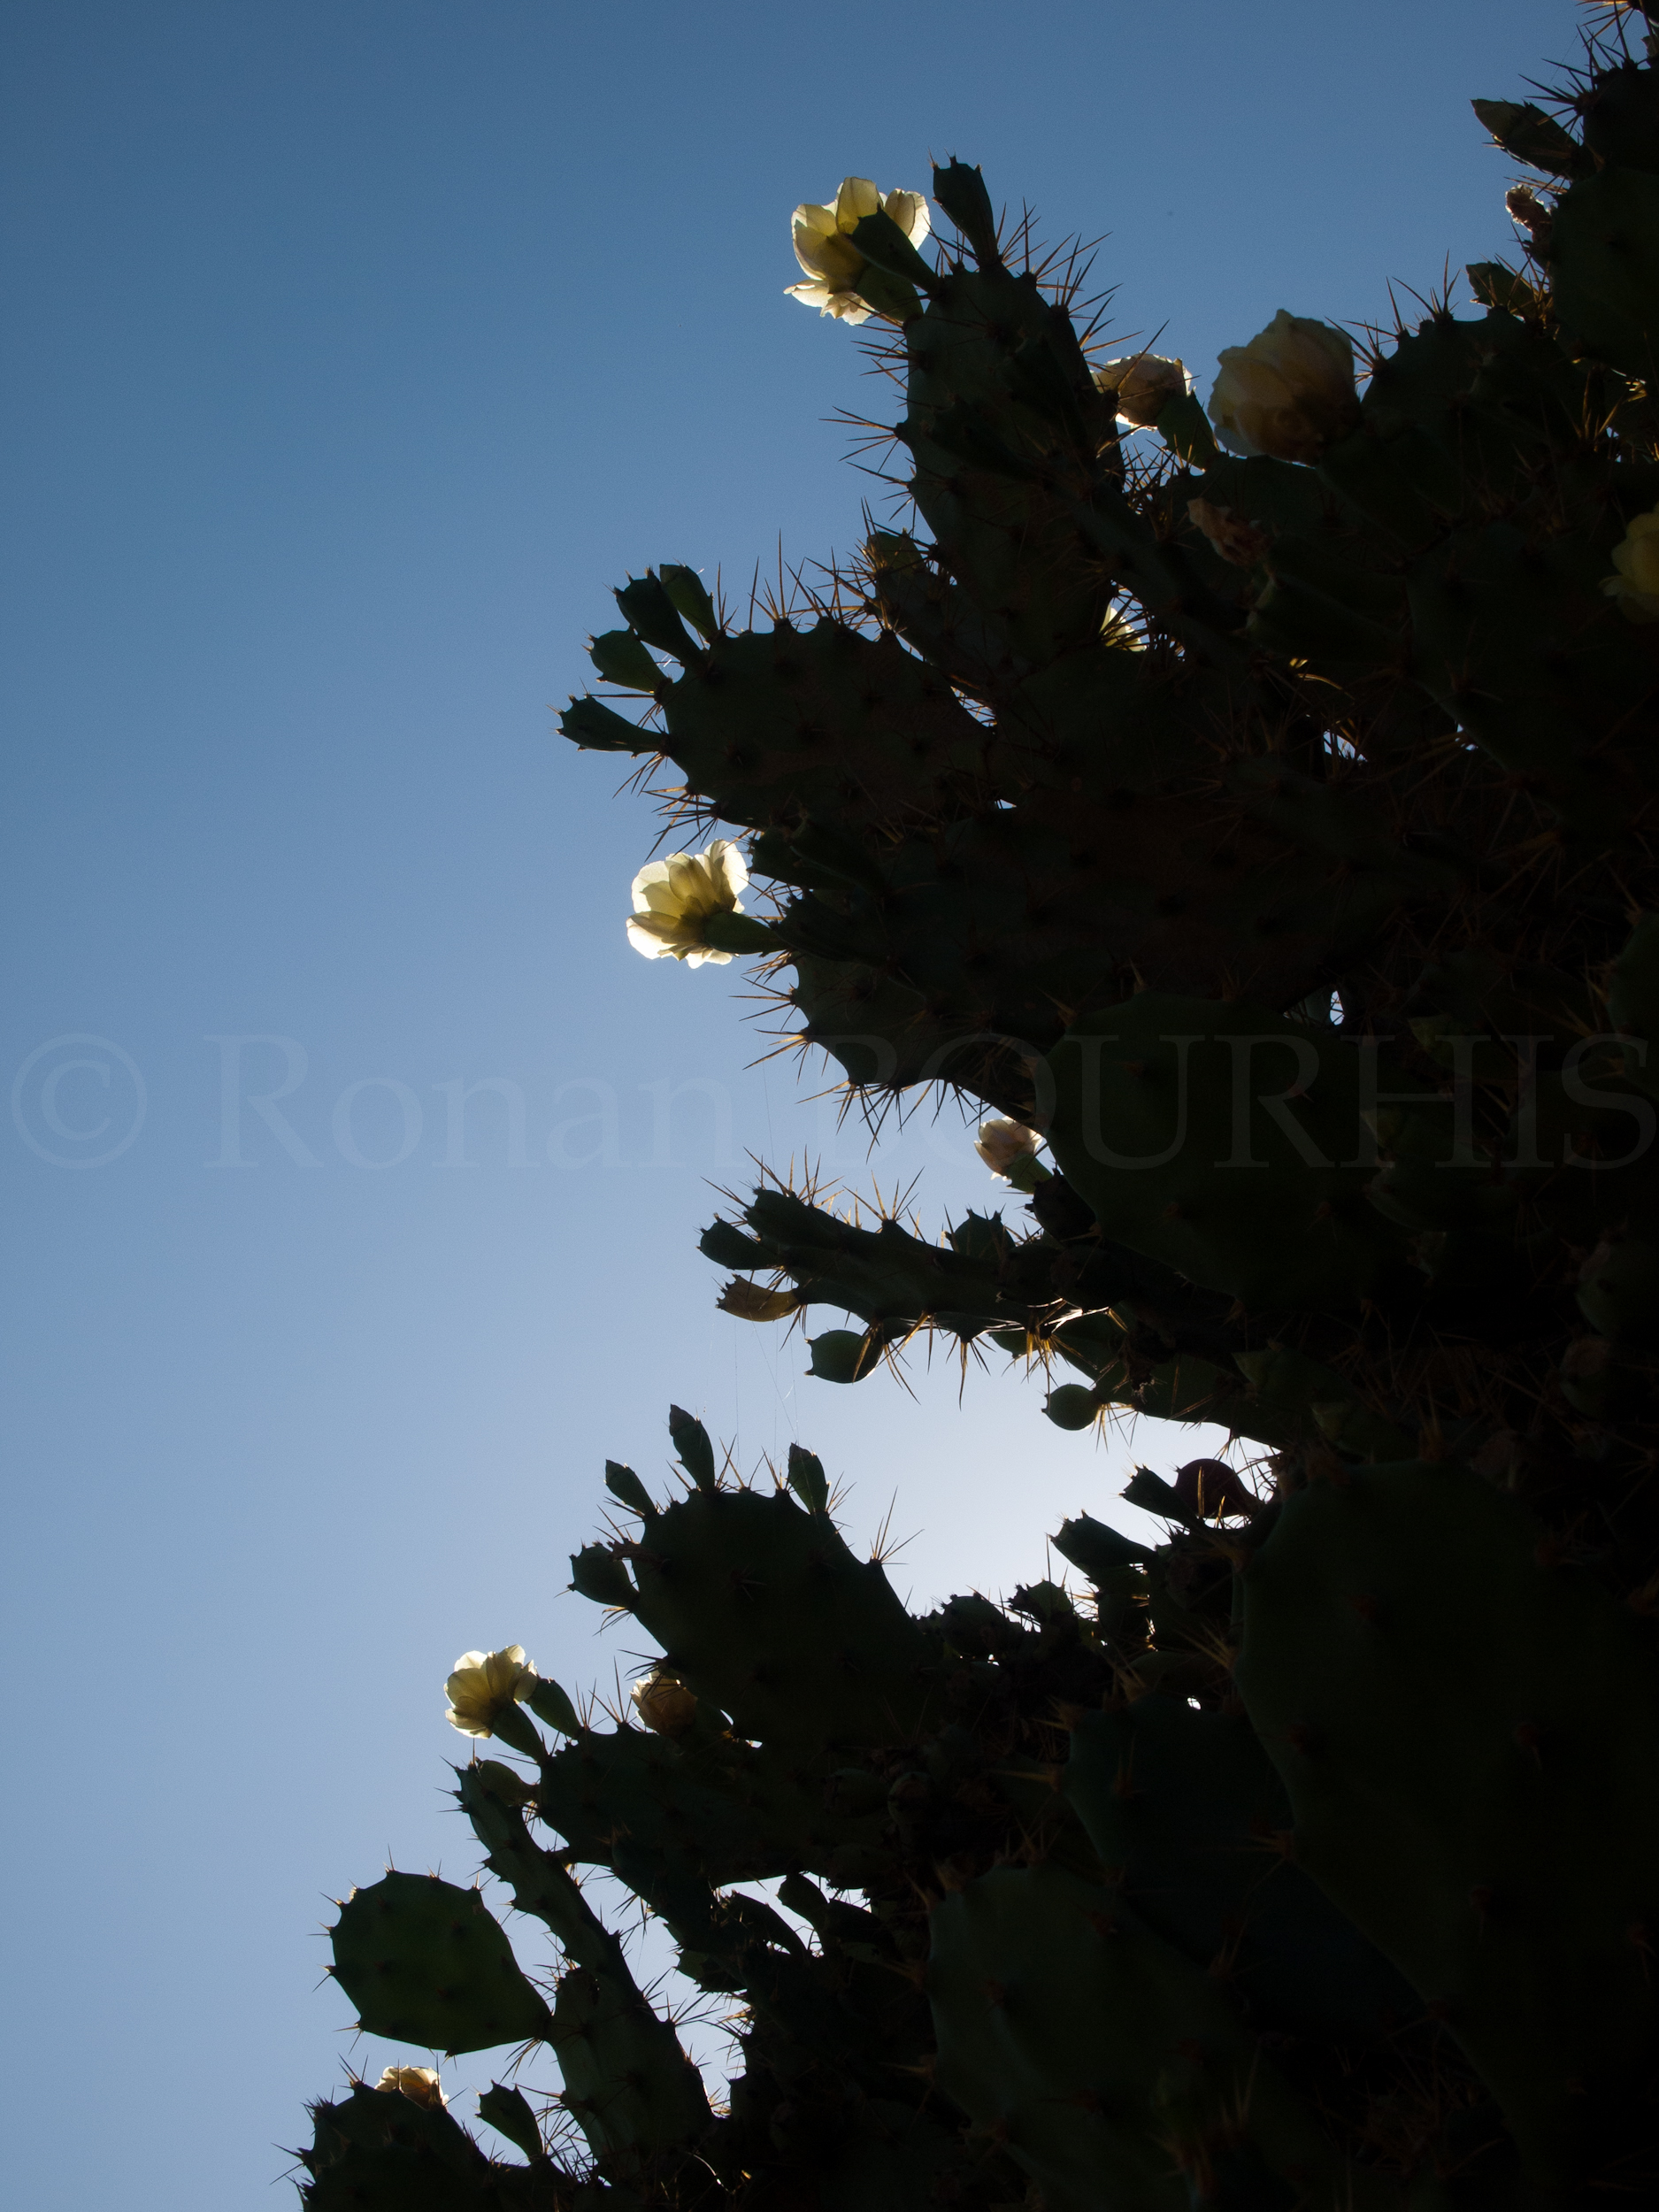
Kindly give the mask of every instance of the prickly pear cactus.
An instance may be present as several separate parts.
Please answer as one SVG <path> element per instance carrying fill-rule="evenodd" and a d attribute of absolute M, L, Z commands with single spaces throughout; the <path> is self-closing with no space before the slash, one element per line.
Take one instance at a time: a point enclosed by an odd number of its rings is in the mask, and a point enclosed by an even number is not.
<path fill-rule="evenodd" d="M 792 1029 L 868 1103 L 941 1085 L 988 1110 L 979 1148 L 1009 1197 L 930 1241 L 911 1224 L 854 1218 L 773 1180 L 703 1236 L 735 1320 L 806 1325 L 817 1377 L 858 1383 L 927 1333 L 1043 1372 L 1049 1419 L 1086 1433 L 1117 1409 L 1221 1424 L 1253 1450 L 1129 1485 L 1169 1534 L 1151 1549 L 1085 1516 L 1054 1538 L 1079 1578 L 914 1617 L 836 1531 L 824 1469 L 798 1448 L 778 1479 L 738 1485 L 690 1416 L 672 1417 L 683 1494 L 660 1501 L 626 1467 L 605 1474 L 621 1522 L 572 1561 L 572 1586 L 657 1647 L 631 1714 L 603 1726 L 509 1654 L 473 1655 L 450 1684 L 456 1724 L 508 1749 L 457 1772 L 489 1872 L 552 1939 L 552 1978 L 527 1979 L 477 1893 L 396 1873 L 349 1900 L 334 1932 L 335 1974 L 368 2027 L 442 2052 L 548 2043 L 564 2079 L 557 2144 L 510 2079 L 480 2109 L 526 2163 L 489 2158 L 413 2065 L 317 2108 L 303 2193 L 312 2206 L 983 2208 L 1539 2212 L 1659 2193 L 1659 45 L 1632 5 L 1609 13 L 1556 101 L 1476 103 L 1516 165 L 1517 265 L 1471 267 L 1473 301 L 1366 342 L 1290 312 L 1224 357 L 1206 411 L 1177 361 L 1102 358 L 1067 291 L 1001 230 L 979 172 L 951 161 L 924 202 L 849 178 L 833 205 L 796 211 L 803 300 L 862 326 L 906 393 L 892 436 L 913 511 L 767 628 L 734 628 L 691 568 L 663 564 L 617 593 L 624 624 L 591 648 L 609 694 L 572 703 L 565 733 L 665 775 L 677 817 L 732 833 L 641 872 L 631 937 L 691 965 L 757 960 Z M 737 2074 L 716 2101 L 580 1886 L 585 1867 L 618 1878 L 673 1940 L 684 1975 L 735 2008 Z"/>

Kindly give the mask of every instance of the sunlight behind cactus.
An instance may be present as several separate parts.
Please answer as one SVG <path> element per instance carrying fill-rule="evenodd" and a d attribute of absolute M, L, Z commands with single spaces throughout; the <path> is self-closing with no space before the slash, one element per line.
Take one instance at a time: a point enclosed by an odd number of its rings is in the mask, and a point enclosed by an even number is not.
<path fill-rule="evenodd" d="M 859 179 L 813 218 L 809 273 L 904 385 L 889 461 L 908 501 L 824 587 L 738 630 L 684 565 L 630 580 L 594 663 L 651 712 L 574 700 L 565 734 L 654 767 L 675 823 L 728 825 L 733 861 L 703 911 L 664 870 L 662 950 L 754 952 L 787 1035 L 833 1062 L 870 1115 L 932 1086 L 970 1106 L 1007 1206 L 928 1235 L 889 1210 L 869 1220 L 772 1176 L 703 1234 L 734 1318 L 806 1325 L 814 1377 L 864 1384 L 916 1341 L 1045 1374 L 1048 1419 L 1085 1437 L 1116 1413 L 1219 1423 L 1260 1455 L 1137 1473 L 1124 1495 L 1168 1528 L 1156 1548 L 1081 1515 L 1052 1540 L 1075 1576 L 914 1615 L 835 1526 L 826 1471 L 804 1449 L 745 1487 L 689 1414 L 671 1412 L 678 1494 L 606 1468 L 618 1519 L 572 1560 L 572 1587 L 627 1624 L 646 1670 L 629 1710 L 581 1718 L 555 1685 L 482 1701 L 525 1762 L 461 1769 L 457 1793 L 495 1876 L 560 1961 L 544 1996 L 472 1892 L 394 1873 L 342 1908 L 335 1970 L 368 2024 L 457 2051 L 493 2032 L 551 2046 L 585 2148 L 549 2150 L 498 2084 L 485 2111 L 529 2162 L 489 2160 L 446 2108 L 357 2087 L 317 2109 L 308 2201 L 485 2207 L 1181 2212 L 1200 2206 L 1359 2212 L 1556 2212 L 1659 2187 L 1659 81 L 1629 8 L 1555 103 L 1480 102 L 1480 118 L 1518 165 L 1517 264 L 1470 269 L 1476 305 L 1362 338 L 1289 312 L 1223 357 L 1206 417 L 1179 362 L 1104 352 L 1067 262 L 1034 263 L 969 165 L 933 172 L 946 241 Z M 615 1877 L 672 1937 L 683 1975 L 734 2008 L 734 2080 L 718 2109 L 579 1883 L 583 1867 Z M 770 887 L 766 923 L 735 911 L 746 879 Z"/>

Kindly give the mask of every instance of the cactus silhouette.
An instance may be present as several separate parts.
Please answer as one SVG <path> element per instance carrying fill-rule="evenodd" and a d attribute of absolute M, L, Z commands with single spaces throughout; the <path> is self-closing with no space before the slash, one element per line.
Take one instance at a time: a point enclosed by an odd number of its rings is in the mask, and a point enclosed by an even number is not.
<path fill-rule="evenodd" d="M 571 1563 L 575 1589 L 628 1617 L 660 1655 L 632 1717 L 604 1726 L 547 1683 L 501 1713 L 508 1749 L 457 1773 L 487 1866 L 550 1939 L 557 1979 L 534 1985 L 474 1892 L 395 1873 L 342 1908 L 334 1971 L 369 2029 L 453 2051 L 547 2042 L 565 2084 L 556 2142 L 511 2083 L 480 2111 L 527 2162 L 490 2157 L 434 2095 L 360 2085 L 316 2108 L 302 2193 L 311 2207 L 856 2209 L 1541 2211 L 1659 2193 L 1659 77 L 1626 8 L 1553 104 L 1476 103 L 1517 165 L 1517 266 L 1471 266 L 1472 311 L 1441 305 L 1364 345 L 1288 313 L 1226 357 L 1211 421 L 1173 364 L 1105 367 L 1067 274 L 1003 230 L 977 168 L 933 172 L 939 238 L 922 251 L 882 205 L 836 235 L 833 273 L 906 394 L 892 437 L 915 513 L 761 628 L 734 629 L 690 568 L 665 564 L 627 583 L 593 661 L 613 695 L 572 702 L 565 733 L 678 778 L 681 818 L 727 826 L 763 904 L 670 913 L 674 941 L 756 961 L 803 1044 L 828 1053 L 868 1106 L 936 1084 L 1043 1138 L 1046 1158 L 1001 1140 L 1015 1212 L 967 1215 L 939 1240 L 770 1181 L 703 1236 L 735 1319 L 834 1318 L 810 1340 L 816 1376 L 858 1384 L 922 1334 L 1042 1372 L 1050 1420 L 1087 1432 L 1112 1408 L 1220 1425 L 1259 1448 L 1255 1481 L 1213 1460 L 1136 1476 L 1125 1494 L 1167 1525 L 1155 1548 L 1083 1516 L 1054 1538 L 1086 1595 L 1048 1583 L 915 1617 L 835 1528 L 824 1468 L 798 1447 L 771 1486 L 733 1480 L 695 1418 L 670 1417 L 684 1491 L 662 1502 L 626 1467 L 605 1471 L 618 1523 Z M 670 1935 L 688 1979 L 733 2008 L 738 2072 L 719 2108 L 580 1888 L 583 1868 L 616 1877 Z"/>

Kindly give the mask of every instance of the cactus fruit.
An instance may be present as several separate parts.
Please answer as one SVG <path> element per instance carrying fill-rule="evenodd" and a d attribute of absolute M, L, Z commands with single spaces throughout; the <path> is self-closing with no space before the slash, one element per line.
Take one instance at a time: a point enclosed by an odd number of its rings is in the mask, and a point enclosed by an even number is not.
<path fill-rule="evenodd" d="M 672 1503 L 610 1463 L 611 1531 L 573 1555 L 572 1586 L 649 1641 L 633 1709 L 607 1718 L 526 1671 L 456 1709 L 515 1755 L 465 1767 L 457 1793 L 493 1875 L 550 1940 L 549 2006 L 473 1893 L 397 1873 L 349 1901 L 334 1933 L 336 1974 L 370 2029 L 449 2050 L 547 2046 L 587 2154 L 557 2164 L 521 2091 L 495 2085 L 479 2112 L 528 2162 L 489 2158 L 443 2104 L 360 2085 L 317 2112 L 302 2190 L 314 2207 L 833 2212 L 1048 2206 L 1049 2212 L 1564 2212 L 1659 2188 L 1659 73 L 1620 12 L 1558 101 L 1477 103 L 1480 120 L 1530 177 L 1509 192 L 1524 265 L 1475 265 L 1472 314 L 1440 304 L 1351 357 L 1340 333 L 1288 312 L 1228 359 L 1206 418 L 1179 362 L 1104 361 L 962 162 L 933 175 L 956 239 L 921 253 L 919 211 L 850 179 L 817 273 L 904 386 L 894 436 L 915 511 L 766 629 L 736 630 L 686 565 L 630 579 L 591 657 L 622 701 L 575 700 L 563 726 L 578 745 L 665 763 L 678 818 L 723 825 L 720 895 L 665 918 L 687 961 L 754 956 L 801 1043 L 827 1052 L 866 1104 L 936 1085 L 968 1106 L 1002 1200 L 929 1240 L 913 1221 L 856 1217 L 771 1178 L 703 1235 L 733 1319 L 807 1328 L 812 1376 L 867 1386 L 918 1336 L 1043 1371 L 1049 1421 L 1087 1437 L 1110 1410 L 1219 1423 L 1263 1457 L 1138 1469 L 1122 1495 L 1165 1530 L 1146 1544 L 1080 1512 L 1053 1540 L 1082 1582 L 962 1594 L 919 1617 L 840 1534 L 825 1466 L 797 1445 L 783 1474 L 746 1487 L 690 1413 L 669 1417 L 685 1486 Z M 682 1976 L 734 2010 L 731 2094 L 715 2101 L 578 1878 L 588 1868 L 619 1881 L 673 1943 Z M 771 910 L 736 911 L 741 870 Z"/>

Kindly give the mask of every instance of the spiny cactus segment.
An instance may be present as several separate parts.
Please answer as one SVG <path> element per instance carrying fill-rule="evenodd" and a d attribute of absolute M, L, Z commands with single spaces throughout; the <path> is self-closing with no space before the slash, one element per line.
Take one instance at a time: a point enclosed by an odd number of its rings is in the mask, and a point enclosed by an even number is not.
<path fill-rule="evenodd" d="M 971 1102 L 1002 1210 L 965 1215 L 941 1239 L 769 1180 L 703 1236 L 733 1317 L 807 1327 L 814 1376 L 862 1382 L 919 1336 L 1044 1371 L 1050 1421 L 1086 1433 L 1118 1411 L 1219 1423 L 1263 1457 L 1137 1471 L 1124 1494 L 1166 1531 L 1145 1544 L 1082 1512 L 1052 1540 L 1077 1575 L 915 1615 L 837 1531 L 825 1467 L 800 1447 L 771 1486 L 740 1484 L 691 1414 L 670 1417 L 685 1482 L 668 1500 L 612 1462 L 611 1530 L 572 1559 L 572 1586 L 650 1647 L 632 1705 L 583 1712 L 510 1648 L 465 1655 L 449 1686 L 456 1725 L 512 1753 L 462 1769 L 457 1793 L 495 1878 L 552 1947 L 544 1992 L 474 1892 L 396 1873 L 350 1900 L 334 1933 L 336 1974 L 367 2027 L 434 2052 L 549 2045 L 565 2089 L 543 2114 L 509 2078 L 478 2108 L 525 2162 L 488 2155 L 414 2062 L 317 2108 L 303 2191 L 311 2206 L 708 2212 L 1570 2212 L 1659 2189 L 1659 82 L 1640 7 L 1597 16 L 1584 70 L 1556 101 L 1476 104 L 1512 162 L 1517 262 L 1470 269 L 1475 303 L 1362 342 L 1288 311 L 1225 357 L 1206 409 L 1179 361 L 1102 352 L 1064 265 L 1035 265 L 965 164 L 934 171 L 942 246 L 918 197 L 856 180 L 795 219 L 807 303 L 864 327 L 904 384 L 893 449 L 912 503 L 822 595 L 740 630 L 685 565 L 629 580 L 592 658 L 613 696 L 572 702 L 564 728 L 580 746 L 661 759 L 681 818 L 733 833 L 641 876 L 635 940 L 693 964 L 755 955 L 802 1043 L 828 1052 L 871 1110 L 921 1084 Z M 580 1885 L 591 1868 L 631 1891 L 736 2032 L 730 2096 L 714 2100 Z"/>

